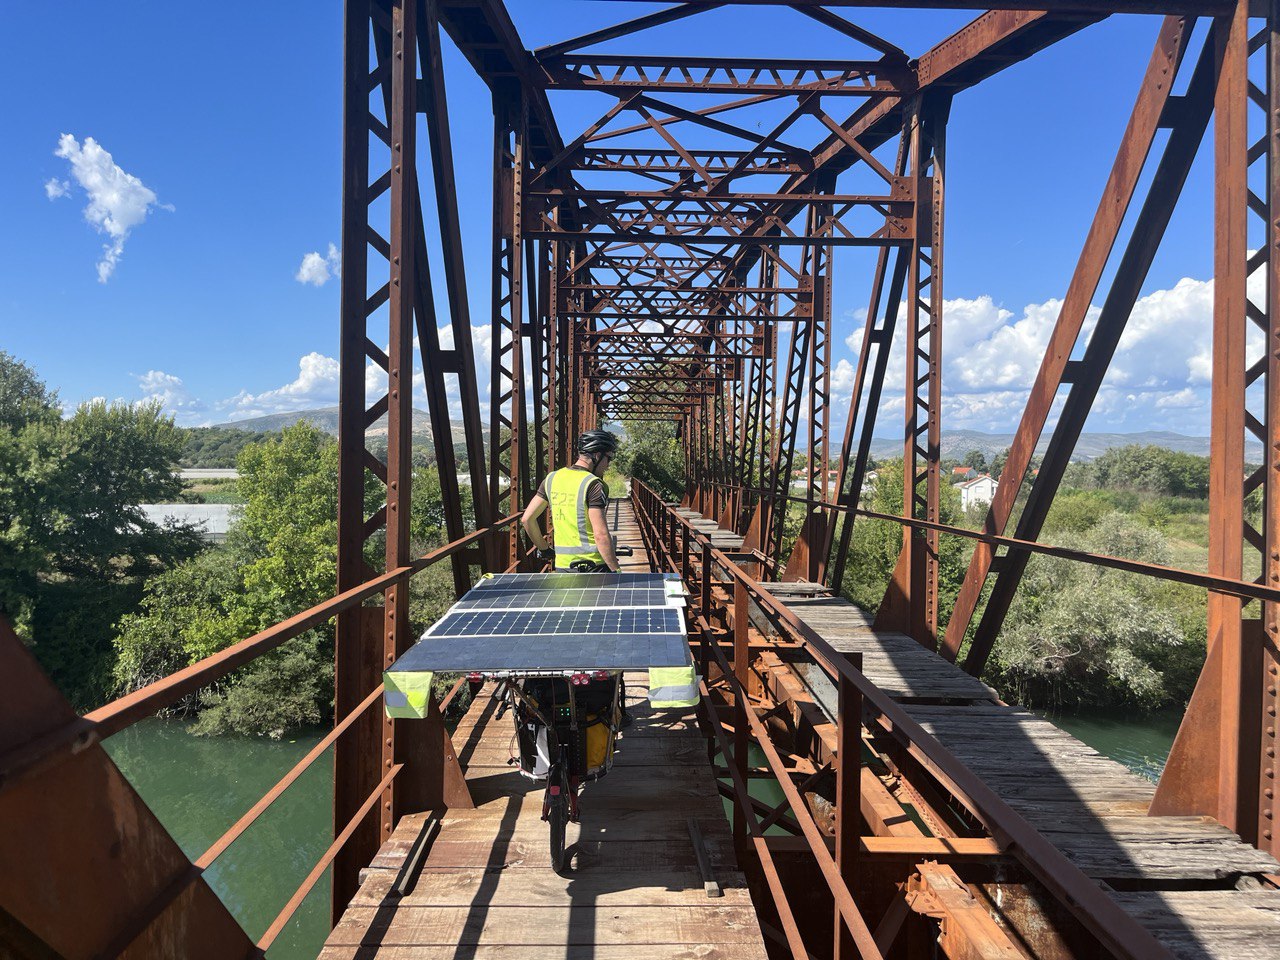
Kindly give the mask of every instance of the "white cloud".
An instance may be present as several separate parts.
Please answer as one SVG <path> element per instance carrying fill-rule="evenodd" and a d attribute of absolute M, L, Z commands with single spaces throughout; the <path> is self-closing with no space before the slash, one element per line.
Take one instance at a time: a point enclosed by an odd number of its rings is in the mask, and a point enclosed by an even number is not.
<path fill-rule="evenodd" d="M 322 286 L 331 278 L 339 278 L 341 274 L 341 253 L 334 244 L 329 243 L 327 254 L 312 252 L 305 254 L 295 275 L 298 282 L 315 286 Z"/>
<path fill-rule="evenodd" d="M 1208 432 L 1209 384 L 1212 361 L 1212 282 L 1185 278 L 1168 288 L 1155 291 L 1137 300 L 1091 413 L 1090 428 L 1119 430 L 1166 429 L 1201 435 Z M 1009 432 L 1016 427 L 1063 303 L 1059 298 L 1028 304 L 1019 311 L 1008 310 L 989 296 L 949 299 L 944 302 L 944 427 Z M 881 434 L 903 408 L 905 327 L 900 323 L 888 364 L 877 432 Z M 1101 310 L 1090 306 L 1074 356 L 1079 358 L 1097 323 Z M 848 399 L 836 385 L 853 374 L 837 364 L 833 371 L 834 400 L 846 411 Z M 1259 357 L 1265 343 L 1252 324 L 1248 329 L 1248 360 Z M 1261 271 L 1251 281 L 1249 293 L 1254 302 L 1262 302 Z M 862 330 L 857 328 L 844 342 L 855 355 L 861 345 Z M 1050 424 L 1067 390 L 1060 392 Z"/>
<path fill-rule="evenodd" d="M 137 383 L 138 394 L 132 399 L 117 396 L 111 403 L 139 405 L 159 402 L 163 413 L 172 415 L 180 425 L 191 426 L 206 423 L 205 413 L 209 408 L 204 401 L 190 393 L 181 378 L 165 372 L 153 369 L 141 374 L 131 374 Z M 103 397 L 95 397 L 86 402 L 109 402 Z"/>
<path fill-rule="evenodd" d="M 82 146 L 72 134 L 61 134 L 54 155 L 68 161 L 75 181 L 85 192 L 89 202 L 83 211 L 86 222 L 109 238 L 103 249 L 103 257 L 97 264 L 98 281 L 104 283 L 110 278 L 123 254 L 125 242 L 133 229 L 143 223 L 153 207 L 159 206 L 156 194 L 136 177 L 126 172 L 114 162 L 112 157 L 93 137 L 86 137 Z M 59 181 L 55 178 L 45 183 L 46 194 L 51 200 L 66 195 L 70 189 L 69 181 Z"/>
<path fill-rule="evenodd" d="M 474 359 L 480 371 L 487 372 L 492 362 L 492 324 L 473 324 L 471 329 Z M 439 338 L 442 349 L 453 349 L 454 345 L 452 326 L 448 324 L 439 325 Z"/>
<path fill-rule="evenodd" d="M 281 387 L 254 394 L 244 390 L 218 406 L 228 411 L 232 420 L 332 405 L 338 400 L 339 361 L 316 352 L 312 352 L 300 358 L 297 378 Z"/>

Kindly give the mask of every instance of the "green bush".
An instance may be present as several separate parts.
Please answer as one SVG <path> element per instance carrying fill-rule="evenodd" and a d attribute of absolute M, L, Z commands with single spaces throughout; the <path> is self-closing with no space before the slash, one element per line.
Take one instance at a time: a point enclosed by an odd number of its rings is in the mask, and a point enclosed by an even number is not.
<path fill-rule="evenodd" d="M 1181 592 L 1169 592 L 1169 585 L 1151 578 L 1039 554 L 1031 559 L 992 656 L 993 681 L 1004 697 L 1032 706 L 1122 705 L 1153 709 L 1184 698 L 1203 658 L 1203 646 L 1188 629 L 1193 621 L 1193 600 Z M 1111 512 L 1076 540 L 1082 549 L 1157 563 L 1167 562 L 1167 545 L 1159 532 L 1133 518 Z"/>

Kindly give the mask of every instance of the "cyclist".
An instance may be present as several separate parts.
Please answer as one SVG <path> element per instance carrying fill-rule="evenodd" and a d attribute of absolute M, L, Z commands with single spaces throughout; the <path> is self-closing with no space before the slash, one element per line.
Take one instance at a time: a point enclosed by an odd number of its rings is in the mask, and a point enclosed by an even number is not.
<path fill-rule="evenodd" d="M 522 525 L 542 560 L 554 558 L 556 571 L 571 572 L 571 565 L 584 572 L 618 572 L 619 566 L 607 520 L 609 492 L 603 478 L 618 448 L 618 439 L 606 430 L 585 431 L 576 442 L 577 460 L 569 467 L 555 470 L 547 474 L 522 516 Z M 549 505 L 555 544 L 553 552 L 543 533 L 539 518 Z M 628 726 L 632 719 L 626 707 L 625 684 L 620 692 L 622 726 Z"/>
<path fill-rule="evenodd" d="M 609 491 L 602 478 L 613 458 L 618 446 L 617 437 L 605 430 L 591 430 L 582 434 L 577 441 L 577 459 L 572 466 L 548 473 L 523 514 L 522 525 L 543 560 L 554 556 L 556 571 L 568 571 L 573 563 L 589 562 L 592 572 L 618 572 L 619 566 L 607 520 Z M 553 553 L 542 531 L 538 518 L 550 506 L 555 545 Z"/>

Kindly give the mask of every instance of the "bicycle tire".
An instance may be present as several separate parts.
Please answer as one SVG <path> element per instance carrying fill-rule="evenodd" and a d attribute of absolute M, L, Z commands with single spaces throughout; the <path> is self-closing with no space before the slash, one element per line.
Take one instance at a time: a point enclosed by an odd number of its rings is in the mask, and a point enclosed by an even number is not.
<path fill-rule="evenodd" d="M 550 847 L 551 861 L 554 872 L 560 875 L 565 874 L 567 866 L 565 847 L 567 817 L 567 798 L 562 796 L 552 802 L 548 817 L 550 829 Z"/>

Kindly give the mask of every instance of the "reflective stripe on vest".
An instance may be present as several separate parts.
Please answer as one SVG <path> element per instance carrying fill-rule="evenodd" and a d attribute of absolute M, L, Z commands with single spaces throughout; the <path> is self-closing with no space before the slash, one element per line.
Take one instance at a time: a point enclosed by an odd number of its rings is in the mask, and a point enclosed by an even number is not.
<path fill-rule="evenodd" d="M 568 569 L 570 564 L 577 560 L 604 562 L 598 550 L 587 514 L 587 493 L 592 482 L 599 482 L 599 478 L 589 471 L 571 467 L 550 472 L 546 479 L 546 489 L 550 505 L 554 539 L 556 569 Z"/>
<path fill-rule="evenodd" d="M 394 719 L 426 719 L 433 678 L 433 673 L 428 671 L 418 672 L 384 672 L 384 704 L 387 716 Z"/>
<path fill-rule="evenodd" d="M 649 668 L 649 689 L 648 696 L 651 706 L 658 709 L 669 708 L 684 708 L 696 706 L 699 702 L 699 680 L 693 665 L 686 667 L 664 668 Z"/>

